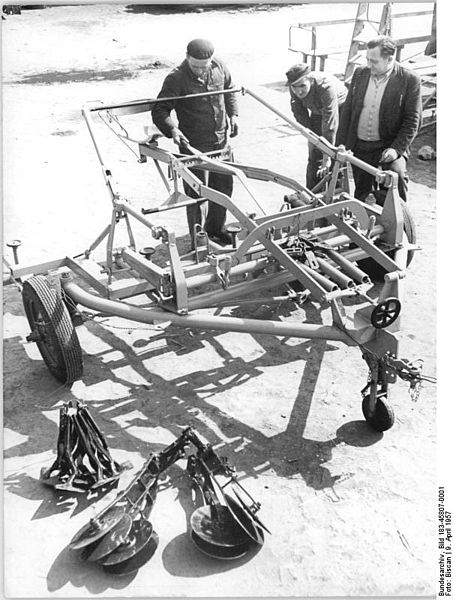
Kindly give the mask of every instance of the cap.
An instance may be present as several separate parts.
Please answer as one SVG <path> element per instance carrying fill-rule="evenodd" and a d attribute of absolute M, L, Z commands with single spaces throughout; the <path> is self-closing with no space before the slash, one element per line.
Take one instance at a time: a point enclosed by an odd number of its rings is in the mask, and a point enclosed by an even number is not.
<path fill-rule="evenodd" d="M 203 39 L 195 39 L 188 43 L 187 50 L 187 54 L 193 58 L 202 60 L 210 58 L 214 54 L 214 49 L 213 45 L 209 40 Z"/>
<path fill-rule="evenodd" d="M 286 76 L 288 81 L 288 85 L 293 84 L 300 79 L 308 75 L 312 71 L 309 65 L 305 63 L 301 63 L 293 66 L 286 72 Z"/>

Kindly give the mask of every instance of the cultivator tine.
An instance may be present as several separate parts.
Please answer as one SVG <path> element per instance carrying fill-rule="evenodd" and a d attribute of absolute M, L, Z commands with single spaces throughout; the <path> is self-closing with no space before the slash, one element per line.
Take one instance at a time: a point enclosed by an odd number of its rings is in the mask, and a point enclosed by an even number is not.
<path fill-rule="evenodd" d="M 81 489 L 81 491 L 86 492 L 88 486 L 93 480 L 92 475 L 83 462 L 83 446 L 82 441 L 78 435 L 73 419 L 70 423 L 72 431 L 70 455 L 75 469 L 75 475 L 71 481 L 71 485 Z M 68 491 L 75 491 L 68 488 Z"/>
<path fill-rule="evenodd" d="M 81 405 L 79 412 L 80 417 L 85 421 L 87 429 L 91 437 L 98 449 L 100 459 L 109 473 L 111 473 L 110 477 L 115 477 L 120 475 L 123 470 L 132 468 L 132 464 L 127 461 L 121 464 L 114 461 L 110 454 L 109 448 L 104 436 L 85 405 Z"/>
<path fill-rule="evenodd" d="M 96 440 L 104 449 L 108 454 L 108 447 L 105 439 L 102 433 L 96 423 L 87 409 L 85 405 L 81 405 L 79 409 L 79 415 L 85 420 L 96 434 Z"/>
<path fill-rule="evenodd" d="M 65 463 L 65 448 L 66 432 L 68 425 L 67 411 L 65 407 L 61 407 L 59 413 L 59 432 L 57 442 L 57 457 L 50 467 L 46 469 L 45 466 L 41 471 L 41 481 L 46 485 L 54 487 L 68 471 L 67 466 Z M 58 474 L 52 475 L 55 471 Z"/>
<path fill-rule="evenodd" d="M 84 443 L 84 449 L 89 461 L 95 472 L 95 480 L 91 487 L 93 489 L 105 486 L 117 480 L 120 474 L 116 468 L 114 461 L 106 454 L 104 445 L 100 441 L 97 435 L 97 431 L 93 431 L 88 424 L 84 417 L 87 410 L 83 412 L 79 410 L 78 414 L 75 417 L 75 422 L 80 436 Z"/>
<path fill-rule="evenodd" d="M 262 521 L 257 517 L 256 513 L 259 509 L 260 505 L 256 503 L 250 496 L 246 491 L 247 496 L 252 499 L 252 503 L 250 507 L 240 495 L 237 490 L 233 488 L 233 492 L 242 507 L 250 517 L 255 522 L 268 533 L 271 534 L 270 530 L 266 527 Z M 244 488 L 241 486 L 239 487 L 245 492 Z"/>
<path fill-rule="evenodd" d="M 79 475 L 76 464 L 75 455 L 78 446 L 78 442 L 75 433 L 73 417 L 67 411 L 68 421 L 66 430 L 64 454 L 65 454 L 69 466 L 68 473 L 68 478 L 62 478 L 61 482 L 55 485 L 54 488 L 62 491 L 68 491 L 78 493 L 83 493 L 87 490 L 76 485 L 75 482 L 77 475 Z"/>
<path fill-rule="evenodd" d="M 57 445 L 57 457 L 49 469 L 42 469 L 41 476 L 42 482 L 59 490 L 70 492 L 84 493 L 92 489 L 102 488 L 115 482 L 119 479 L 122 470 L 131 467 L 130 463 L 125 463 L 121 466 L 112 459 L 106 441 L 86 407 L 78 402 L 75 407 L 68 403 L 60 408 L 59 431 Z"/>
<path fill-rule="evenodd" d="M 84 444 L 84 453 L 86 454 L 88 461 L 93 469 L 93 474 L 95 481 L 91 487 L 94 489 L 101 486 L 104 476 L 104 472 L 101 463 L 96 455 L 96 451 L 89 434 L 89 432 L 85 431 L 81 420 L 78 415 L 75 420 L 79 435 Z"/>

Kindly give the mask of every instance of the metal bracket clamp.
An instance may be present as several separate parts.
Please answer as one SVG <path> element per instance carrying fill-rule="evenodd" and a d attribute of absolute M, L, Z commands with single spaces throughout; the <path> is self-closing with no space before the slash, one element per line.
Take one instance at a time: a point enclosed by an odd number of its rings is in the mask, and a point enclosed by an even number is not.
<path fill-rule="evenodd" d="M 420 393 L 422 378 L 421 372 L 422 370 L 422 360 L 414 361 L 410 361 L 407 359 L 398 358 L 387 352 L 383 359 L 386 368 L 391 370 L 404 381 L 409 381 L 410 385 L 410 391 L 411 399 L 415 402 L 417 401 Z"/>
<path fill-rule="evenodd" d="M 166 241 L 171 263 L 171 269 L 175 292 L 175 301 L 177 312 L 180 314 L 187 314 L 188 310 L 188 292 L 186 279 L 179 255 L 177 249 L 175 233 L 164 230 L 168 239 Z"/>
<path fill-rule="evenodd" d="M 320 248 L 309 240 L 298 237 L 292 237 L 288 244 L 287 251 L 289 255 L 302 262 L 313 269 L 318 269 L 319 265 L 315 252 Z"/>
<path fill-rule="evenodd" d="M 64 270 L 62 269 L 55 271 L 50 271 L 46 276 L 47 281 L 51 287 L 55 290 L 58 296 L 61 296 L 61 277 L 65 275 L 67 279 L 72 278 L 72 274 L 69 270 L 65 268 Z"/>
<path fill-rule="evenodd" d="M 344 146 L 340 145 L 335 153 L 334 157 L 333 158 L 337 161 L 341 162 L 342 163 L 348 163 L 348 162 L 353 155 L 353 152 L 349 150 L 346 150 Z"/>
<path fill-rule="evenodd" d="M 168 239 L 168 233 L 166 229 L 164 227 L 160 226 L 152 226 L 151 229 L 151 233 L 153 238 L 157 240 L 161 239 L 164 243 L 169 240 Z"/>
<path fill-rule="evenodd" d="M 420 393 L 421 385 L 423 379 L 421 374 L 422 368 L 421 361 L 410 361 L 407 359 L 398 358 L 390 352 L 386 352 L 384 356 L 379 357 L 365 352 L 363 355 L 369 367 L 370 371 L 369 380 L 367 385 L 362 392 L 363 395 L 371 386 L 377 393 L 377 386 L 382 384 L 382 389 L 386 389 L 389 382 L 393 384 L 397 376 L 403 380 L 410 382 L 410 393 L 412 401 L 417 401 Z"/>
<path fill-rule="evenodd" d="M 232 257 L 228 255 L 224 256 L 208 255 L 207 258 L 208 263 L 215 268 L 217 277 L 221 284 L 224 290 L 228 288 L 230 283 L 230 273 L 232 265 Z"/>
<path fill-rule="evenodd" d="M 363 357 L 368 364 L 369 370 L 367 385 L 360 391 L 364 399 L 366 395 L 369 394 L 373 410 L 378 396 L 386 393 L 389 381 L 389 375 L 392 376 L 384 367 L 384 363 L 381 358 L 367 353 L 363 353 Z"/>
<path fill-rule="evenodd" d="M 358 221 L 356 217 L 352 211 L 349 207 L 346 207 L 342 208 L 338 216 L 343 222 L 350 221 L 351 221 L 351 226 L 353 226 L 353 223 L 357 223 Z"/>
<path fill-rule="evenodd" d="M 398 177 L 396 173 L 388 171 L 378 171 L 375 176 L 375 181 L 379 184 L 383 184 L 387 188 L 394 187 L 392 188 L 397 188 Z"/>
<path fill-rule="evenodd" d="M 370 215 L 369 220 L 369 221 L 365 234 L 364 234 L 367 239 L 371 239 L 371 235 L 376 223 L 376 216 L 374 215 Z"/>

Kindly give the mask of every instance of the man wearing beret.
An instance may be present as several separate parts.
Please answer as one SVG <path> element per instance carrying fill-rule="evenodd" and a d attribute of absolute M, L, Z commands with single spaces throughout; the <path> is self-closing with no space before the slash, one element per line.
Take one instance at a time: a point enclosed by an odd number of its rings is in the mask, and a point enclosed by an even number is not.
<path fill-rule="evenodd" d="M 323 136 L 329 142 L 334 143 L 339 122 L 339 110 L 346 98 L 347 90 L 341 81 L 333 75 L 322 72 L 311 71 L 308 64 L 302 63 L 293 66 L 286 72 L 290 94 L 290 102 L 292 111 L 297 121 L 317 134 Z M 318 180 L 318 171 L 322 168 L 330 167 L 330 157 L 323 157 L 322 152 L 309 142 L 308 147 L 308 161 L 306 173 L 306 185 L 310 190 L 315 186 Z"/>
<path fill-rule="evenodd" d="M 336 143 L 344 145 L 353 152 L 356 157 L 375 167 L 380 167 L 398 173 L 398 191 L 401 198 L 407 201 L 408 181 L 406 167 L 410 146 L 418 131 L 421 119 L 421 87 L 419 75 L 397 63 L 395 59 L 396 43 L 387 36 L 380 36 L 367 43 L 367 66 L 361 66 L 355 70 L 341 116 Z M 353 170 L 356 189 L 355 196 L 362 201 L 373 188 L 374 180 L 372 175 L 354 166 Z"/>
<path fill-rule="evenodd" d="M 227 145 L 229 131 L 230 138 L 236 136 L 238 132 L 237 118 L 238 112 L 236 93 L 223 94 L 178 100 L 172 100 L 156 103 L 152 110 L 152 120 L 164 135 L 172 139 L 179 146 L 180 152 L 185 154 L 189 152 L 186 145 L 189 144 L 201 152 L 207 152 L 222 149 Z M 157 98 L 169 98 L 206 92 L 233 89 L 231 74 L 225 63 L 214 55 L 214 47 L 208 39 L 194 39 L 188 44 L 185 60 L 168 74 L 159 93 Z M 204 228 L 210 238 L 223 245 L 231 243 L 231 238 L 225 231 L 226 209 L 213 202 L 209 202 Z M 233 179 L 231 175 L 193 169 L 194 174 L 210 187 L 231 197 L 233 186 Z M 187 206 L 187 219 L 193 246 L 195 224 L 201 224 L 201 210 L 200 205 Z M 185 193 L 192 198 L 199 196 L 184 182 Z M 177 124 L 172 117 L 172 110 L 177 114 Z"/>

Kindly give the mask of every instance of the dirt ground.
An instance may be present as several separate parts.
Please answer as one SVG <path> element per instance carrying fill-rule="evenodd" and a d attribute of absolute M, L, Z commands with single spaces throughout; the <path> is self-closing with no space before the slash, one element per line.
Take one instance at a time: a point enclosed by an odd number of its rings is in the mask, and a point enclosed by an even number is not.
<path fill-rule="evenodd" d="M 395 426 L 383 435 L 373 432 L 362 419 L 360 391 L 366 383 L 367 369 L 358 349 L 331 342 L 146 326 L 114 318 L 95 318 L 77 329 L 84 355 L 84 377 L 69 390 L 59 386 L 46 369 L 35 345 L 25 342 L 29 331 L 18 289 L 11 285 L 4 287 L 4 592 L 7 597 L 294 596 L 423 596 L 435 594 L 436 534 L 436 388 L 426 382 L 416 404 L 411 401 L 405 381 L 392 386 L 390 399 L 396 415 Z M 21 239 L 20 262 L 36 262 L 83 252 L 109 222 L 111 208 L 96 155 L 80 110 L 87 101 L 122 101 L 156 96 L 166 72 L 182 60 L 187 42 L 194 37 L 210 37 L 232 70 L 236 83 L 251 88 L 289 117 L 290 113 L 284 73 L 301 56 L 288 51 L 288 27 L 297 22 L 339 17 L 356 10 L 350 5 L 263 6 L 221 9 L 99 5 L 60 6 L 24 11 L 3 21 L 4 240 Z M 153 558 L 134 575 L 115 579 L 67 548 L 73 535 L 118 492 L 84 498 L 56 493 L 39 482 L 40 469 L 55 460 L 59 406 L 73 397 L 85 402 L 106 437 L 114 459 L 133 462 L 134 470 L 121 476 L 122 489 L 152 451 L 160 451 L 190 424 L 235 465 L 245 487 L 262 505 L 259 515 L 271 532 L 261 550 L 236 561 L 214 561 L 197 552 L 186 531 L 194 506 L 183 462 L 171 467 L 169 479 L 161 486 L 151 518 L 161 540 Z M 410 208 L 417 225 L 418 251 L 406 278 L 400 350 L 402 358 L 423 359 L 425 374 L 436 376 L 436 188 L 435 161 L 425 162 L 415 158 L 421 144 L 436 145 L 433 129 L 425 131 L 416 141 L 410 163 Z M 246 97 L 240 99 L 240 134 L 233 143 L 236 161 L 267 167 L 304 181 L 307 142 L 274 115 Z M 159 204 L 167 195 L 151 165 L 141 165 L 127 148 L 103 128 L 99 134 L 106 147 L 106 160 L 121 191 L 137 208 Z M 309 301 L 300 308 L 288 303 L 236 310 L 236 316 L 322 322 L 328 311 Z M 184 219 L 166 212 L 155 221 L 175 229 L 182 248 L 187 242 Z M 273 187 L 257 184 L 263 205 L 274 210 L 283 202 Z M 144 230 L 136 236 L 147 246 Z"/>

